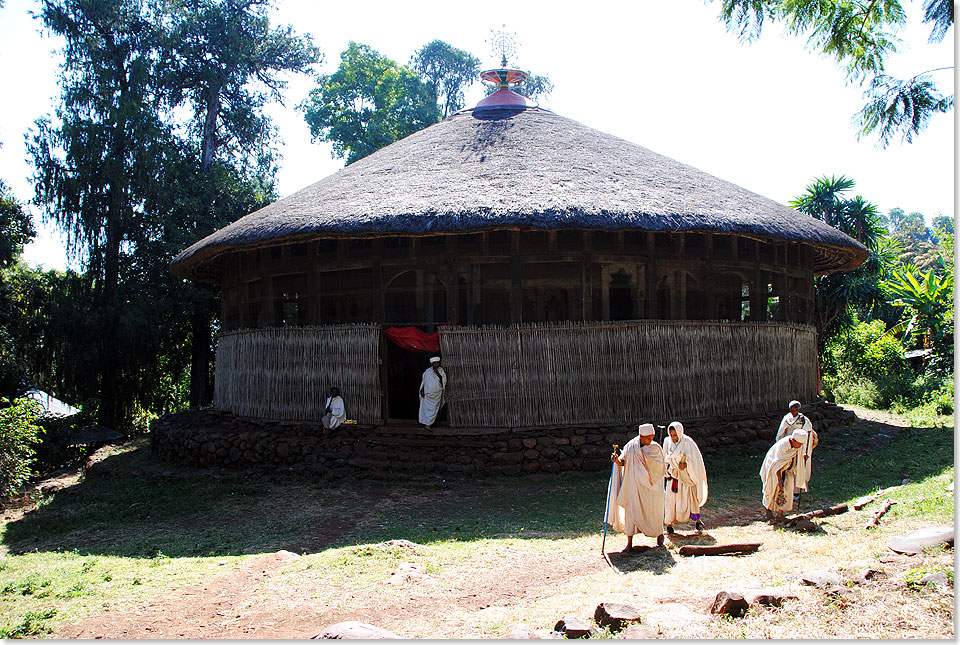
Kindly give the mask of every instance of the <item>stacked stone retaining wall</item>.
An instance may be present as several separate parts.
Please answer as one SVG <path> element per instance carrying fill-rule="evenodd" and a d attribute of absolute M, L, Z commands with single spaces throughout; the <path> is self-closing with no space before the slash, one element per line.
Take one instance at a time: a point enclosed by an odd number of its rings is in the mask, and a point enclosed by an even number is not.
<path fill-rule="evenodd" d="M 254 420 L 205 409 L 163 416 L 150 426 L 151 449 L 161 457 L 193 465 L 242 468 L 255 467 L 280 468 L 323 478 L 356 475 L 518 475 L 524 473 L 603 470 L 608 468 L 612 444 L 623 445 L 636 435 L 636 427 L 571 427 L 548 429 L 483 430 L 400 428 L 345 425 L 331 431 L 314 424 Z M 783 410 L 736 417 L 717 417 L 683 422 L 686 429 L 705 454 L 761 448 L 772 443 Z M 825 401 L 804 405 L 804 411 L 822 436 L 855 420 L 855 414 Z"/>

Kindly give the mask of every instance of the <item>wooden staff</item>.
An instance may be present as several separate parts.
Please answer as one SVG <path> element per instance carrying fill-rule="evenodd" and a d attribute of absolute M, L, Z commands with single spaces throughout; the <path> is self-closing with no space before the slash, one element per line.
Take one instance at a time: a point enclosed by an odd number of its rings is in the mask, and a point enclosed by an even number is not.
<path fill-rule="evenodd" d="M 605 539 L 606 537 L 611 493 L 612 493 L 612 483 L 614 474 L 614 470 L 617 466 L 616 462 L 612 460 L 612 464 L 610 478 L 608 485 L 607 497 L 605 507 L 605 512 L 603 520 L 603 537 L 601 549 L 601 553 L 605 555 Z M 619 447 L 618 445 L 614 444 L 613 447 L 613 452 L 616 453 Z"/>

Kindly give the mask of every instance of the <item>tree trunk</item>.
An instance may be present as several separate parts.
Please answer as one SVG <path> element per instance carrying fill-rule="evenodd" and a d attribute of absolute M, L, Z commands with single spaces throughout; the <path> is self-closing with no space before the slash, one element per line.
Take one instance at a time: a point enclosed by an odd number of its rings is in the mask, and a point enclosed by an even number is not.
<path fill-rule="evenodd" d="M 742 554 L 756 552 L 763 543 L 741 543 L 739 544 L 713 545 L 709 546 L 687 545 L 679 547 L 678 554 L 682 556 L 711 555 L 736 554 Z"/>

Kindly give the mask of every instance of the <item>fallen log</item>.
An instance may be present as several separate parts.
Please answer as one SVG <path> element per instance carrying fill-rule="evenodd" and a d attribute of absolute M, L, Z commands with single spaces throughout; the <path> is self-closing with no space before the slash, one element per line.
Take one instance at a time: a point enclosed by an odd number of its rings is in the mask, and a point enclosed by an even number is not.
<path fill-rule="evenodd" d="M 849 510 L 848 505 L 845 503 L 838 505 L 816 510 L 801 515 L 797 515 L 787 518 L 786 525 L 790 526 L 797 522 L 800 518 L 811 519 L 815 517 L 821 517 L 834 515 L 844 513 Z"/>
<path fill-rule="evenodd" d="M 852 503 L 853 509 L 858 511 L 879 497 L 888 493 L 900 487 L 898 484 L 897 486 L 893 486 L 880 490 L 873 494 L 868 496 L 862 497 Z"/>
<path fill-rule="evenodd" d="M 867 523 L 864 528 L 867 529 L 876 528 L 879 524 L 880 518 L 897 502 L 892 500 L 886 500 L 884 504 L 873 516 Z"/>
<path fill-rule="evenodd" d="M 743 554 L 755 552 L 759 549 L 762 543 L 742 543 L 738 544 L 731 544 L 706 546 L 690 545 L 681 546 L 678 551 L 679 555 L 684 556 L 711 555 L 738 554 Z"/>

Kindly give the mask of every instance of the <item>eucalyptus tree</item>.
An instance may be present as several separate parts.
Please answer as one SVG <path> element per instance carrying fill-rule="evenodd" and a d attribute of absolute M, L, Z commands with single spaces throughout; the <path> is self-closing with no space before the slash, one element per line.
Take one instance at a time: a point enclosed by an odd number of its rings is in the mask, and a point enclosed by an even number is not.
<path fill-rule="evenodd" d="M 271 100 L 282 102 L 287 73 L 307 73 L 323 57 L 308 36 L 297 35 L 290 26 L 272 27 L 267 13 L 273 0 L 167 0 L 164 20 L 166 28 L 161 71 L 166 97 L 171 106 L 187 105 L 189 111 L 187 156 L 195 156 L 196 177 L 181 176 L 180 241 L 186 247 L 273 198 L 272 181 L 276 169 L 273 156 L 274 133 L 264 107 Z M 212 356 L 211 322 L 216 312 L 216 297 L 208 290 L 189 285 L 192 350 L 190 404 L 198 406 L 211 400 L 210 367 Z M 254 201 L 234 199 L 239 181 L 266 188 Z"/>
<path fill-rule="evenodd" d="M 39 15 L 46 29 L 65 39 L 60 75 L 60 97 L 54 118 L 40 118 L 28 147 L 34 168 L 35 203 L 43 208 L 44 217 L 55 222 L 66 233 L 69 253 L 83 264 L 91 277 L 95 304 L 86 323 L 98 350 L 93 367 L 101 397 L 99 420 L 103 425 L 116 426 L 130 402 L 121 390 L 119 376 L 123 351 L 121 333 L 121 261 L 144 218 L 144 205 L 161 186 L 162 166 L 171 134 L 162 119 L 156 67 L 160 43 L 156 7 L 140 0 L 41 0 Z"/>
<path fill-rule="evenodd" d="M 722 20 L 745 41 L 757 40 L 766 23 L 781 23 L 790 35 L 806 35 L 808 48 L 834 60 L 846 71 L 848 81 L 866 85 L 864 106 L 855 118 L 859 125 L 859 136 L 875 134 L 884 148 L 898 136 L 907 143 L 926 128 L 933 116 L 951 111 L 954 103 L 953 96 L 941 94 L 931 74 L 953 70 L 952 65 L 924 71 L 902 80 L 886 74 L 886 61 L 896 52 L 899 41 L 897 31 L 907 23 L 907 14 L 899 0 L 720 0 Z M 942 42 L 954 23 L 954 0 L 923 0 L 923 23 L 930 25 L 929 42 Z"/>

